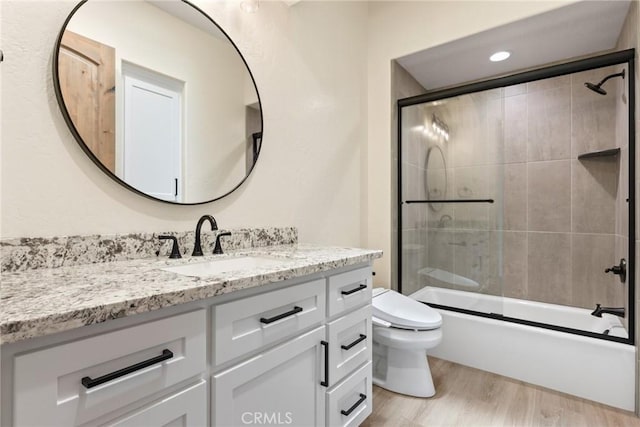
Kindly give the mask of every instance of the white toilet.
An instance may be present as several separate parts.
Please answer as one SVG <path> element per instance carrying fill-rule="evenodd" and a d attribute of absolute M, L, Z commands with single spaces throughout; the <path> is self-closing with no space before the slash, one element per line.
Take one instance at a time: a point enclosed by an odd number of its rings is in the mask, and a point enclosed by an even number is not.
<path fill-rule="evenodd" d="M 392 290 L 376 287 L 373 291 L 373 383 L 381 387 L 395 392 L 418 397 L 430 397 L 436 394 L 425 351 L 436 346 L 442 341 L 442 332 L 440 328 L 442 321 L 440 313 L 428 306 Z"/>

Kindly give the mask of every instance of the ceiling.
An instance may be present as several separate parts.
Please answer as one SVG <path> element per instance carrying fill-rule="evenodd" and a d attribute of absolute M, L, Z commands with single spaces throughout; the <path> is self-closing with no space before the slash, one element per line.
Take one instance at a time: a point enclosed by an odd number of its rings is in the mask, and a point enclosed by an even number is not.
<path fill-rule="evenodd" d="M 512 72 L 566 59 L 590 54 L 614 48 L 630 5 L 629 0 L 610 0 L 608 1 L 582 1 L 441 45 L 398 58 L 398 62 L 428 90 L 452 86 L 485 78 L 512 73 Z M 491 54 L 502 50 L 511 51 L 511 57 L 505 61 L 492 63 L 488 59 Z"/>
<path fill-rule="evenodd" d="M 210 19 L 205 15 L 194 8 L 189 6 L 182 2 L 172 2 L 164 0 L 145 0 L 150 4 L 179 19 L 190 25 L 199 29 L 210 35 L 226 42 L 228 39 L 217 26 L 212 24 Z"/>

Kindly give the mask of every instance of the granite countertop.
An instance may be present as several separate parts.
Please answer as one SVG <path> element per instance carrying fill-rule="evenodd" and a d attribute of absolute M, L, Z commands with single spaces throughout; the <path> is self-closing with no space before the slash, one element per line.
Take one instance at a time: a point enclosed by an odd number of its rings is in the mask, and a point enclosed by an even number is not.
<path fill-rule="evenodd" d="M 0 339 L 3 344 L 24 340 L 171 306 L 221 295 L 240 290 L 356 264 L 369 262 L 382 256 L 382 251 L 301 244 L 272 246 L 231 251 L 226 254 L 173 260 L 165 258 L 152 258 L 3 273 L 0 291 Z M 281 265 L 232 272 L 206 277 L 192 277 L 161 270 L 166 267 L 242 255 L 265 256 L 283 260 Z"/>

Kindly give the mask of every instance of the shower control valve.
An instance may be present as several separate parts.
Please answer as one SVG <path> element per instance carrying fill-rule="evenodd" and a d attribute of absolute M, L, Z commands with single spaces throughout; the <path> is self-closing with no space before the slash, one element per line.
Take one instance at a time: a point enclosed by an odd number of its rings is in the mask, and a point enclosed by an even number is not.
<path fill-rule="evenodd" d="M 626 261 L 623 257 L 620 261 L 620 264 L 606 269 L 604 273 L 608 273 L 610 272 L 616 275 L 620 275 L 620 281 L 624 283 L 626 280 Z"/>

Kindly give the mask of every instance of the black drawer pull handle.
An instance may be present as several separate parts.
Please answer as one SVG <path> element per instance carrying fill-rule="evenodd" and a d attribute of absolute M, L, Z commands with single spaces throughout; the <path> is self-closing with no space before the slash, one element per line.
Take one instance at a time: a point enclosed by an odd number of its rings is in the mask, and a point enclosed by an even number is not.
<path fill-rule="evenodd" d="M 321 341 L 321 344 L 324 348 L 324 372 L 325 376 L 324 380 L 319 383 L 324 387 L 328 387 L 329 380 L 328 375 L 329 377 L 329 343 L 326 341 Z"/>
<path fill-rule="evenodd" d="M 358 401 L 348 409 L 346 410 L 341 410 L 341 414 L 347 416 L 349 416 L 359 405 L 365 401 L 367 396 L 365 394 L 359 393 L 360 397 Z"/>
<path fill-rule="evenodd" d="M 173 358 L 173 352 L 167 349 L 164 349 L 161 355 L 152 358 L 113 372 L 94 379 L 87 376 L 82 378 L 81 382 L 83 386 L 89 389 L 102 384 L 145 368 L 160 362 Z"/>
<path fill-rule="evenodd" d="M 367 288 L 367 285 L 365 284 L 361 284 L 356 288 L 352 289 L 348 291 L 342 291 L 341 294 L 344 295 L 349 295 Z"/>
<path fill-rule="evenodd" d="M 351 343 L 347 345 L 342 345 L 341 348 L 345 350 L 350 350 L 350 349 L 366 339 L 367 337 L 366 335 L 362 334 L 358 335 L 360 336 L 356 340 Z"/>
<path fill-rule="evenodd" d="M 295 307 L 291 311 L 269 318 L 264 318 L 264 317 L 260 319 L 260 322 L 265 324 L 269 324 L 282 319 L 303 311 L 303 308 L 297 306 L 293 306 Z"/>

